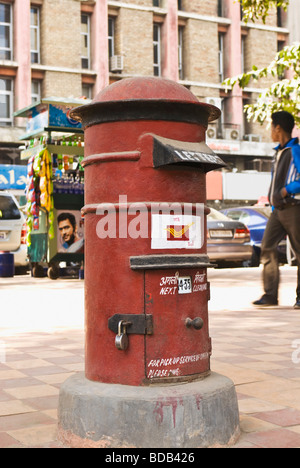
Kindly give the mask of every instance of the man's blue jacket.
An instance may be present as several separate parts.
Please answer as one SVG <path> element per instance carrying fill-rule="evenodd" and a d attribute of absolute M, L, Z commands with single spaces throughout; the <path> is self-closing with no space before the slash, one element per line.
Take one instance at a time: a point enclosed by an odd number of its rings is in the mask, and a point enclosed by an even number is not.
<path fill-rule="evenodd" d="M 298 138 L 293 138 L 282 148 L 279 146 L 275 148 L 276 152 L 276 156 L 272 172 L 272 180 L 269 195 L 269 199 L 272 206 L 279 209 L 283 209 L 287 205 L 293 205 L 300 204 L 300 147 Z M 285 187 L 288 193 L 287 197 L 283 198 L 280 191 Z"/>

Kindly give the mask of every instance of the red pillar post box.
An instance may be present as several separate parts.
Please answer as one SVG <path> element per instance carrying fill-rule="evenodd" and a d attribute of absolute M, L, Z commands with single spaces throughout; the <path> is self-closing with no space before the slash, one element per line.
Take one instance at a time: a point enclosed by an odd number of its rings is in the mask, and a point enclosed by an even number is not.
<path fill-rule="evenodd" d="M 208 322 L 209 284 L 207 278 L 207 268 L 211 266 L 206 251 L 206 173 L 225 164 L 205 145 L 205 132 L 209 122 L 219 117 L 220 112 L 217 108 L 201 103 L 185 88 L 171 81 L 157 78 L 134 78 L 120 81 L 103 90 L 91 104 L 74 110 L 72 116 L 82 121 L 85 132 L 85 253 L 86 374 L 72 376 L 61 386 L 58 416 L 60 438 L 68 443 L 74 437 L 86 446 L 86 439 L 101 446 L 159 447 L 164 448 L 204 447 L 234 443 L 239 432 L 239 415 L 234 385 L 231 380 L 210 371 L 211 343 Z"/>
<path fill-rule="evenodd" d="M 135 78 L 120 81 L 100 92 L 92 104 L 77 109 L 72 115 L 82 120 L 85 131 L 85 157 L 84 161 L 86 188 L 84 213 L 85 217 L 86 261 L 85 269 L 86 343 L 86 378 L 95 381 L 133 385 L 145 385 L 155 382 L 167 382 L 193 379 L 207 376 L 210 371 L 211 340 L 209 336 L 207 305 L 209 298 L 209 287 L 206 269 L 210 266 L 206 251 L 206 172 L 224 166 L 223 162 L 205 145 L 205 132 L 209 122 L 219 117 L 220 111 L 215 107 L 200 103 L 190 91 L 172 81 L 154 78 Z"/>

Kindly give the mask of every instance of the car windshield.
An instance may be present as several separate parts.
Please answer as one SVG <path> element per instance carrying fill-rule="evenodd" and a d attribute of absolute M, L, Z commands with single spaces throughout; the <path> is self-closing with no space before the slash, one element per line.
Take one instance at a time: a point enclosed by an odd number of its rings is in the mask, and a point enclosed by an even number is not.
<path fill-rule="evenodd" d="M 247 209 L 238 209 L 234 210 L 234 209 L 229 210 L 226 214 L 230 219 L 244 223 L 246 225 L 256 225 L 261 223 L 266 222 L 266 218 L 269 218 L 270 214 L 268 207 L 264 208 L 265 207 L 259 208 L 256 207 L 252 208 Z"/>
<path fill-rule="evenodd" d="M 19 209 L 14 201 L 10 196 L 6 196 L 0 195 L 0 221 L 3 220 L 14 220 L 19 219 L 21 218 L 21 214 Z"/>
<path fill-rule="evenodd" d="M 228 221 L 228 217 L 216 210 L 212 208 L 210 208 L 211 211 L 209 215 L 208 216 L 208 220 L 213 221 Z"/>

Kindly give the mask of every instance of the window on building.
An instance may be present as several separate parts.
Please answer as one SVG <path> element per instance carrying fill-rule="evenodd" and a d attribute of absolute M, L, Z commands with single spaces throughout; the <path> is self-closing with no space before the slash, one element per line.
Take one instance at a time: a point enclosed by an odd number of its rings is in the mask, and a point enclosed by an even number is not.
<path fill-rule="evenodd" d="M 31 63 L 40 63 L 40 12 L 39 8 L 35 7 L 31 7 L 30 12 L 30 24 L 31 46 Z"/>
<path fill-rule="evenodd" d="M 283 11 L 281 7 L 277 7 L 277 26 L 279 27 L 283 27 Z"/>
<path fill-rule="evenodd" d="M 90 67 L 90 17 L 88 14 L 82 13 L 81 16 L 81 65 L 83 69 L 89 69 Z"/>
<path fill-rule="evenodd" d="M 82 83 L 82 96 L 88 99 L 92 99 L 93 97 L 93 86 L 92 84 Z"/>
<path fill-rule="evenodd" d="M 183 10 L 183 7 L 182 0 L 178 0 L 178 10 Z"/>
<path fill-rule="evenodd" d="M 285 41 L 278 41 L 277 44 L 277 51 L 279 52 L 283 50 L 286 45 Z M 278 76 L 279 80 L 281 80 L 285 79 L 286 75 L 285 76 L 285 72 L 283 69 L 280 74 Z"/>
<path fill-rule="evenodd" d="M 13 122 L 13 80 L 0 77 L 0 126 L 11 126 Z"/>
<path fill-rule="evenodd" d="M 250 137 L 249 136 L 251 133 L 252 135 L 252 123 L 248 121 L 247 115 L 244 111 L 243 116 L 243 138 L 244 140 Z M 245 98 L 243 100 L 243 108 L 250 103 L 249 99 Z"/>
<path fill-rule="evenodd" d="M 153 6 L 156 7 L 160 7 L 160 0 L 153 0 Z"/>
<path fill-rule="evenodd" d="M 178 29 L 178 61 L 179 75 L 179 79 L 183 80 L 184 78 L 184 68 L 183 61 L 184 41 L 184 28 L 185 27 L 181 26 Z"/>
<path fill-rule="evenodd" d="M 35 103 L 40 101 L 41 99 L 41 82 L 38 80 L 32 80 L 31 85 L 31 99 L 32 103 Z"/>
<path fill-rule="evenodd" d="M 223 17 L 224 15 L 224 7 L 223 0 L 218 0 L 218 6 L 217 4 L 218 11 L 218 15 L 219 17 Z"/>
<path fill-rule="evenodd" d="M 161 25 L 155 23 L 153 27 L 153 41 L 154 61 L 153 65 L 154 69 L 154 76 L 161 76 Z"/>
<path fill-rule="evenodd" d="M 284 41 L 280 41 L 280 39 L 277 43 L 277 51 L 279 52 L 284 49 L 285 45 L 286 47 L 286 42 Z"/>
<path fill-rule="evenodd" d="M 245 73 L 246 72 L 245 59 L 246 58 L 245 53 L 246 38 L 247 37 L 243 36 L 241 38 L 241 73 Z"/>
<path fill-rule="evenodd" d="M 109 58 L 110 58 L 115 55 L 115 18 L 111 17 L 109 17 L 108 22 L 108 42 Z"/>
<path fill-rule="evenodd" d="M 225 108 L 226 110 L 226 99 L 218 98 L 215 99 L 215 105 L 221 110 L 221 114 L 220 118 L 216 121 L 217 138 L 222 138 L 222 140 L 225 136 L 224 116 L 226 115 Z"/>
<path fill-rule="evenodd" d="M 218 37 L 219 47 L 218 53 L 219 61 L 219 81 L 222 82 L 224 81 L 224 35 L 223 33 L 219 33 Z"/>
<path fill-rule="evenodd" d="M 242 22 L 244 17 L 244 12 L 242 4 L 241 3 L 240 10 L 240 16 Z"/>
<path fill-rule="evenodd" d="M 5 60 L 13 60 L 12 47 L 13 42 L 12 37 L 12 8 L 11 4 L 4 3 L 0 3 L 0 59 Z"/>

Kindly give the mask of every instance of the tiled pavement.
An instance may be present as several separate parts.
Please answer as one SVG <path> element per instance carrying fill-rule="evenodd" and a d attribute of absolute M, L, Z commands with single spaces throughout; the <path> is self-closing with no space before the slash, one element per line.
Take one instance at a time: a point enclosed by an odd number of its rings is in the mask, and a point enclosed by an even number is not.
<path fill-rule="evenodd" d="M 73 373 L 84 369 L 84 352 L 83 347 L 84 335 L 82 331 L 73 330 L 50 333 L 27 333 L 2 338 L 2 347 L 4 342 L 6 356 L 5 363 L 0 364 L 0 448 L 11 447 L 58 447 L 61 445 L 56 442 L 58 397 L 60 384 L 66 380 Z"/>
<path fill-rule="evenodd" d="M 281 270 L 281 283 L 280 306 L 275 308 L 258 309 L 250 305 L 252 301 L 259 298 L 261 294 L 261 269 L 228 270 L 221 273 L 216 270 L 211 274 L 212 294 L 210 310 L 211 335 L 213 339 L 213 351 L 212 366 L 213 370 L 231 378 L 235 384 L 239 402 L 242 435 L 235 447 L 240 448 L 256 447 L 267 448 L 300 448 L 300 311 L 294 310 L 296 279 L 296 268 L 284 266 Z"/>
<path fill-rule="evenodd" d="M 239 402 L 242 436 L 234 448 L 300 448 L 300 312 L 293 310 L 295 269 L 286 266 L 282 272 L 281 306 L 275 309 L 254 309 L 249 303 L 258 297 L 261 271 L 257 269 L 237 270 L 216 270 L 210 273 L 212 299 L 210 305 L 210 334 L 213 340 L 212 370 L 227 376 L 235 382 Z M 83 296 L 83 284 L 76 281 L 67 283 L 62 281 L 51 283 L 42 282 L 36 283 L 28 277 L 25 282 L 11 283 L 0 280 L 0 301 L 7 300 L 8 288 L 14 292 L 10 299 L 11 303 L 23 291 L 34 293 L 37 301 L 40 293 L 47 303 L 47 293 L 53 298 L 57 292 L 68 288 L 75 300 L 66 312 L 70 317 L 69 321 L 54 317 L 55 324 L 51 327 L 48 319 L 45 331 L 39 319 L 42 310 L 32 311 L 28 308 L 23 311 L 28 320 L 23 320 L 19 315 L 15 331 L 12 326 L 14 318 L 3 318 L 3 308 L 0 315 L 0 448 L 46 447 L 51 448 L 64 447 L 57 439 L 57 413 L 59 386 L 73 373 L 84 369 L 84 334 L 79 315 L 82 303 L 75 298 Z"/>

